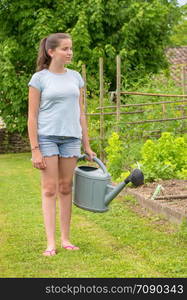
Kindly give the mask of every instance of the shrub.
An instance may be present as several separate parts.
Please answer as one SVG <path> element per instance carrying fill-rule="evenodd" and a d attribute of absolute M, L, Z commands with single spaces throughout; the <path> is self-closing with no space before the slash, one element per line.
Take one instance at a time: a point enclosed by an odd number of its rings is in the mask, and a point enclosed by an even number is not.
<path fill-rule="evenodd" d="M 151 181 L 158 179 L 169 179 L 173 178 L 186 179 L 185 177 L 187 173 L 187 143 L 183 137 L 174 137 L 174 135 L 168 132 L 164 132 L 159 139 L 154 141 L 150 139 L 146 141 L 141 150 L 142 158 L 141 164 L 146 180 Z"/>
<path fill-rule="evenodd" d="M 107 156 L 107 165 L 109 173 L 110 173 L 114 180 L 118 178 L 120 176 L 123 164 L 122 157 L 123 149 L 122 142 L 119 137 L 118 133 L 114 132 L 111 135 L 108 140 L 108 145 L 105 149 Z"/>

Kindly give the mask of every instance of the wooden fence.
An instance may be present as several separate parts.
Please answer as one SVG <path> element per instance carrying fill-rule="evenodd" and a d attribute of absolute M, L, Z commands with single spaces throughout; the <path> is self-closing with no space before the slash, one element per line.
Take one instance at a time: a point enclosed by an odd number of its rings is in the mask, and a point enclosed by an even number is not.
<path fill-rule="evenodd" d="M 187 95 L 185 94 L 186 88 L 184 84 L 184 80 L 182 81 L 183 91 L 182 95 L 165 94 L 151 93 L 135 92 L 127 91 L 122 91 L 121 86 L 121 59 L 119 55 L 116 58 L 116 90 L 111 93 L 112 97 L 115 97 L 115 103 L 109 106 L 104 106 L 104 97 L 106 97 L 104 90 L 104 83 L 103 58 L 99 58 L 99 74 L 100 90 L 99 105 L 96 109 L 100 112 L 89 113 L 86 92 L 87 87 L 85 83 L 84 92 L 84 103 L 86 115 L 90 117 L 96 115 L 98 115 L 100 119 L 100 133 L 99 137 L 100 145 L 100 156 L 102 159 L 104 155 L 103 150 L 103 142 L 105 138 L 104 125 L 105 120 L 104 116 L 109 115 L 114 115 L 116 120 L 115 123 L 115 131 L 119 132 L 122 122 L 124 126 L 142 124 L 149 123 L 177 121 L 181 121 L 181 132 L 186 132 L 186 118 L 187 120 L 186 109 Z M 121 120 L 121 116 L 125 114 L 143 114 L 146 110 L 142 110 L 128 111 L 127 108 L 133 107 L 138 108 L 157 105 L 161 105 L 162 107 L 163 116 L 165 116 L 167 111 L 166 106 L 168 104 L 178 104 L 177 109 L 180 110 L 180 116 L 169 118 L 165 117 L 157 119 L 145 119 L 141 118 L 140 120 L 123 122 Z M 146 96 L 157 97 L 174 98 L 175 100 L 162 101 L 154 102 L 123 104 L 121 102 L 121 95 L 133 95 Z M 157 137 L 160 130 L 154 130 L 147 132 L 149 136 L 157 134 Z M 83 77 L 86 84 L 86 68 L 87 67 L 83 66 L 82 71 Z M 112 109 L 113 111 L 109 112 L 104 110 Z M 183 74 L 182 78 L 184 79 L 185 75 Z M 143 136 L 146 137 L 146 135 Z"/>

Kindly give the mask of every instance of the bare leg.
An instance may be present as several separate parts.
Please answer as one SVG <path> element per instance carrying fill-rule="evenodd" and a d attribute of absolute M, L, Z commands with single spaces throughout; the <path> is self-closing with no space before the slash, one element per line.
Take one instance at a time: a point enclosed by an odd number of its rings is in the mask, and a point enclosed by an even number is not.
<path fill-rule="evenodd" d="M 47 247 L 46 252 L 43 254 L 48 256 L 56 254 L 55 253 L 55 251 L 51 252 L 51 250 L 56 249 L 55 242 L 55 237 L 56 215 L 56 200 L 58 189 L 58 156 L 54 156 L 50 157 L 45 157 L 46 165 L 47 165 L 45 169 L 41 171 L 41 175 L 42 195 L 42 207 L 43 211 L 45 228 L 46 232 L 47 242 Z"/>
<path fill-rule="evenodd" d="M 80 248 L 73 246 L 70 242 L 70 224 L 71 220 L 72 200 L 72 185 L 74 170 L 76 166 L 77 160 L 77 158 L 73 157 L 69 158 L 60 158 L 59 161 L 59 193 L 60 211 L 61 233 L 61 239 L 62 247 L 64 247 L 69 250 L 77 250 Z"/>

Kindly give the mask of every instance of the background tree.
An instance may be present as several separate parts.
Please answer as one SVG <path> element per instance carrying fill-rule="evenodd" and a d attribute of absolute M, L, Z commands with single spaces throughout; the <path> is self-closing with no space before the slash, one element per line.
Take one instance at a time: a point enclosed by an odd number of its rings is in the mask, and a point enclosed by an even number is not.
<path fill-rule="evenodd" d="M 187 46 L 187 4 L 181 7 L 182 16 L 180 22 L 176 25 L 175 25 L 173 29 L 173 33 L 170 40 L 171 40 L 171 46 Z"/>
<path fill-rule="evenodd" d="M 179 8 L 177 7 L 176 0 L 149 0 L 145 1 L 141 0 L 90 0 L 86 1 L 82 0 L 40 0 L 36 1 L 22 0 L 1 0 L 0 5 L 0 88 L 0 114 L 3 118 L 9 131 L 18 131 L 23 134 L 26 130 L 27 110 L 27 85 L 32 73 L 35 72 L 35 64 L 39 41 L 43 37 L 53 32 L 69 32 L 73 37 L 75 52 L 74 61 L 71 67 L 81 71 L 81 66 L 83 62 L 87 65 L 88 75 L 88 89 L 94 93 L 97 93 L 98 87 L 98 58 L 103 55 L 105 64 L 105 78 L 111 90 L 115 88 L 115 58 L 118 53 L 122 58 L 122 68 L 124 84 L 129 85 L 142 76 L 148 73 L 156 73 L 161 68 L 166 67 L 166 62 L 164 52 L 165 47 L 168 43 L 170 34 L 180 15 Z"/>

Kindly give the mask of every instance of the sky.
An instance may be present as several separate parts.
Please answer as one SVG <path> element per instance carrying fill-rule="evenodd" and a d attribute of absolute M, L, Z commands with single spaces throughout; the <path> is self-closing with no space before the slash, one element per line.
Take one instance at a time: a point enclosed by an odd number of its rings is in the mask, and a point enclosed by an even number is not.
<path fill-rule="evenodd" d="M 179 5 L 182 5 L 187 4 L 187 0 L 178 0 Z"/>

